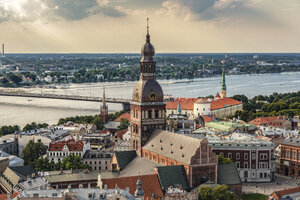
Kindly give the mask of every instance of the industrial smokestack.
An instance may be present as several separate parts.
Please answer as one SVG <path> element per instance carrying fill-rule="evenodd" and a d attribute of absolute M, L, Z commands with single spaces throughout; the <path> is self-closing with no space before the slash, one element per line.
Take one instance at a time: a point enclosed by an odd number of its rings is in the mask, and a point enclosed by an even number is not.
<path fill-rule="evenodd" d="M 4 43 L 2 45 L 2 54 L 4 57 L 5 52 Z"/>

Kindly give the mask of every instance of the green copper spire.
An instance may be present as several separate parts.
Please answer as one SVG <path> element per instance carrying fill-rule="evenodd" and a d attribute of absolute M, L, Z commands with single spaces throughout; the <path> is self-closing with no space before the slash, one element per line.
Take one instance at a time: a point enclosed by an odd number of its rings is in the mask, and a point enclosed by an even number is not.
<path fill-rule="evenodd" d="M 180 103 L 180 99 L 179 98 L 177 110 L 180 115 L 182 112 Z"/>
<path fill-rule="evenodd" d="M 226 92 L 226 88 L 225 77 L 225 70 L 223 67 L 222 78 L 222 90 L 225 90 Z"/>

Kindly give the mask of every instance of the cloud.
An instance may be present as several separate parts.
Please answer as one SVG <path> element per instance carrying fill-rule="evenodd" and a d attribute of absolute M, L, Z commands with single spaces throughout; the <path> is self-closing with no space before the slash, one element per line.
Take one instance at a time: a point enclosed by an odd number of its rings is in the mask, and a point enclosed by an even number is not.
<path fill-rule="evenodd" d="M 0 23 L 6 21 L 34 21 L 41 20 L 48 21 L 60 19 L 71 21 L 81 20 L 89 17 L 95 15 L 101 15 L 111 17 L 121 17 L 126 14 L 118 7 L 110 5 L 109 2 L 100 1 L 94 0 L 0 0 Z"/>
<path fill-rule="evenodd" d="M 179 14 L 183 15 L 186 20 L 206 20 L 223 19 L 235 18 L 239 20 L 244 19 L 248 19 L 253 17 L 255 18 L 262 15 L 262 12 L 256 6 L 258 0 L 167 0 L 161 5 L 166 9 L 168 13 L 174 15 Z"/>

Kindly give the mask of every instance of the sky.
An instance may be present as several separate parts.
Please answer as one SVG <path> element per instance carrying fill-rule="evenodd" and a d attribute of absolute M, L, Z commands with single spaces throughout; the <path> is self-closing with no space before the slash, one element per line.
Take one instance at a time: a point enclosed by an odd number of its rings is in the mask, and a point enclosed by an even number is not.
<path fill-rule="evenodd" d="M 146 20 L 149 16 L 151 41 L 158 53 L 246 53 L 250 52 L 262 53 L 266 52 L 271 53 L 276 52 L 281 53 L 300 52 L 300 0 L 0 0 L 0 42 L 5 44 L 6 53 L 138 53 L 145 41 L 146 29 Z"/>

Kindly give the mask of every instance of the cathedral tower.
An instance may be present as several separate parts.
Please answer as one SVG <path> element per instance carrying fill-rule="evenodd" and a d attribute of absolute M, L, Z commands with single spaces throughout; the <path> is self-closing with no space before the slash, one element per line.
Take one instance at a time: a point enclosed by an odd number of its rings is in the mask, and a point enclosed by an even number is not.
<path fill-rule="evenodd" d="M 108 108 L 106 104 L 105 93 L 105 88 L 103 88 L 103 94 L 102 101 L 102 105 L 100 109 L 100 118 L 104 121 L 102 122 L 107 123 L 109 119 L 108 114 Z"/>
<path fill-rule="evenodd" d="M 142 57 L 140 61 L 140 75 L 139 80 L 134 89 L 132 101 L 130 103 L 131 116 L 130 120 L 131 132 L 131 149 L 136 151 L 138 156 L 142 156 L 142 147 L 145 143 L 153 130 L 158 128 L 163 129 L 165 128 L 165 124 L 166 106 L 164 101 L 164 97 L 162 89 L 160 85 L 156 80 L 156 62 L 154 61 L 154 57 L 155 51 L 154 47 L 150 42 L 149 27 L 147 18 L 147 29 L 146 42 L 143 46 L 141 50 Z"/>
<path fill-rule="evenodd" d="M 225 75 L 225 70 L 223 67 L 222 78 L 222 85 L 220 94 L 221 98 L 226 98 L 227 96 L 226 90 Z"/>

